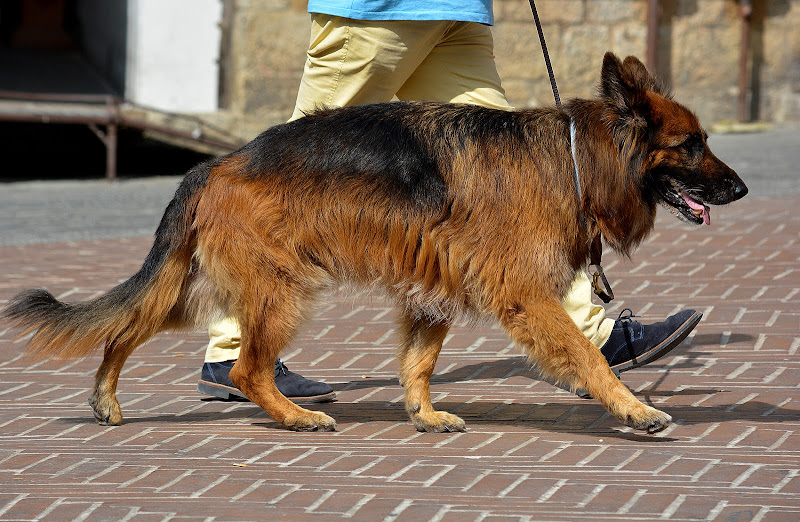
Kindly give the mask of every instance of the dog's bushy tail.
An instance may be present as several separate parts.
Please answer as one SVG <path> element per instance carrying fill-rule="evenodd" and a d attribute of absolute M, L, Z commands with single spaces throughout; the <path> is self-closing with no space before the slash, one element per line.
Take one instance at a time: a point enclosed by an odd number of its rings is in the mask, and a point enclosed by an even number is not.
<path fill-rule="evenodd" d="M 175 321 L 173 311 L 189 274 L 194 240 L 191 222 L 199 191 L 205 184 L 211 167 L 208 162 L 197 166 L 186 175 L 166 209 L 156 233 L 154 244 L 139 271 L 127 280 L 96 299 L 78 303 L 67 303 L 60 301 L 44 289 L 27 290 L 14 297 L 1 315 L 14 325 L 24 329 L 23 335 L 32 333 L 27 350 L 35 359 L 56 358 L 78 358 L 86 356 L 104 344 L 107 348 L 131 342 L 139 344 L 164 328 L 169 321 Z"/>

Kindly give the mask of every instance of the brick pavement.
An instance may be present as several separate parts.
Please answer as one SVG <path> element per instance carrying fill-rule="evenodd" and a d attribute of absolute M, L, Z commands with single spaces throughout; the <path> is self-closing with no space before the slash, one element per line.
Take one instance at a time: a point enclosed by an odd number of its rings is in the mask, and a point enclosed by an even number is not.
<path fill-rule="evenodd" d="M 295 433 L 284 430 L 251 403 L 205 400 L 194 391 L 206 339 L 202 333 L 160 335 L 132 355 L 120 380 L 119 395 L 126 421 L 121 427 L 98 427 L 86 402 L 99 359 L 31 364 L 21 356 L 23 342 L 0 323 L 0 520 L 133 519 L 188 519 L 351 518 L 359 520 L 528 520 L 622 519 L 797 520 L 800 516 L 800 296 L 798 196 L 745 199 L 730 208 L 714 209 L 712 227 L 689 228 L 662 211 L 656 231 L 629 262 L 610 257 L 607 268 L 619 299 L 607 309 L 612 316 L 629 306 L 650 323 L 689 305 L 704 312 L 705 318 L 684 344 L 658 363 L 623 374 L 623 379 L 643 400 L 670 413 L 677 422 L 655 437 L 625 429 L 596 402 L 581 400 L 536 379 L 526 368 L 517 350 L 496 326 L 457 327 L 447 339 L 432 386 L 435 403 L 467 420 L 467 434 L 417 434 L 404 413 L 394 357 L 392 311 L 381 298 L 331 296 L 320 305 L 318 314 L 284 355 L 291 368 L 336 386 L 339 401 L 318 407 L 339 420 L 336 433 Z M 43 285 L 62 298 L 77 300 L 94 297 L 134 272 L 149 247 L 149 239 L 135 238 L 70 243 L 0 247 L 4 276 L 0 281 L 0 306 L 19 289 Z"/>

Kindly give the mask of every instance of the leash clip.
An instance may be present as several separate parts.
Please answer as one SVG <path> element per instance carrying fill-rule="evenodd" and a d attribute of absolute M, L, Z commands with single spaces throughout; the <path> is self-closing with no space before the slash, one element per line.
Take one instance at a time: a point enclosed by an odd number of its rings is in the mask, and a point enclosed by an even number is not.
<path fill-rule="evenodd" d="M 602 267 L 598 264 L 593 264 L 589 266 L 592 271 L 592 287 L 594 292 L 604 303 L 608 303 L 614 299 L 613 291 L 605 275 Z M 600 285 L 600 281 L 602 281 L 602 288 Z"/>

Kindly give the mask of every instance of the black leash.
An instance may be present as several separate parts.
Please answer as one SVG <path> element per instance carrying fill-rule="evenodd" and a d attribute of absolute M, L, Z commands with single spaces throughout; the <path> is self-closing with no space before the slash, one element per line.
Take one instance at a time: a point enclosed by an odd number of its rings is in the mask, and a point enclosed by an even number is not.
<path fill-rule="evenodd" d="M 557 87 L 555 78 L 545 40 L 543 31 L 535 4 L 534 0 L 529 0 L 530 5 L 538 33 L 544 57 L 544 59 L 548 72 L 555 100 L 556 106 L 561 108 L 561 103 L 559 93 Z"/>
<path fill-rule="evenodd" d="M 602 253 L 602 241 L 601 234 L 599 233 L 593 238 L 590 249 L 590 267 L 593 267 L 592 282 L 593 292 L 606 304 L 615 298 L 601 265 Z M 560 98 L 543 31 L 534 0 L 529 0 L 530 5 L 539 36 L 545 62 L 554 96 L 556 107 L 562 107 Z M 585 232 L 586 228 L 585 219 L 580 208 L 581 200 L 581 189 L 577 164 L 573 148 L 573 161 L 575 162 L 574 181 L 578 198 L 578 209 L 579 219 Z M 574 136 L 571 136 L 571 143 L 574 148 Z M 574 127 L 574 121 L 570 124 Z"/>

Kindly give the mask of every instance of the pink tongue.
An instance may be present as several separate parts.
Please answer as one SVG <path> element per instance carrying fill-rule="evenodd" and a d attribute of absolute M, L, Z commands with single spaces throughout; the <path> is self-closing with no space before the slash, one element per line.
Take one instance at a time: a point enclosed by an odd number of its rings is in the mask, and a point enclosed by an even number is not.
<path fill-rule="evenodd" d="M 710 209 L 707 207 L 691 198 L 686 192 L 681 191 L 681 194 L 688 206 L 694 210 L 701 210 L 703 219 L 706 225 L 710 225 Z"/>

